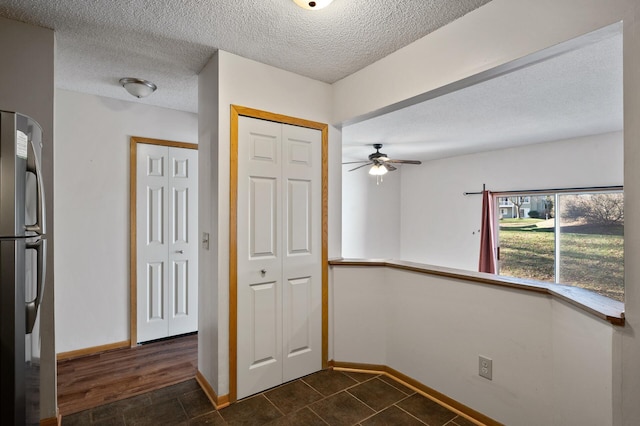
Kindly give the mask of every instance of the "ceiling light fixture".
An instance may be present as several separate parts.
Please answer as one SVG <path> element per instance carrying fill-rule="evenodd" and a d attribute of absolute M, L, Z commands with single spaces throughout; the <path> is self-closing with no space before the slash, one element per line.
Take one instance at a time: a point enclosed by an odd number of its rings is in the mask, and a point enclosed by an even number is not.
<path fill-rule="evenodd" d="M 155 84 L 149 81 L 137 78 L 121 78 L 119 81 L 122 86 L 126 89 L 128 93 L 138 98 L 142 98 L 147 96 L 153 93 L 157 88 Z"/>
<path fill-rule="evenodd" d="M 372 175 L 377 176 L 381 176 L 387 173 L 388 172 L 387 168 L 382 165 L 380 165 L 374 164 L 369 171 L 369 174 Z"/>
<path fill-rule="evenodd" d="M 329 5 L 333 0 L 318 0 L 314 1 L 304 0 L 293 0 L 297 5 L 305 9 L 310 10 L 318 10 L 323 8 Z"/>

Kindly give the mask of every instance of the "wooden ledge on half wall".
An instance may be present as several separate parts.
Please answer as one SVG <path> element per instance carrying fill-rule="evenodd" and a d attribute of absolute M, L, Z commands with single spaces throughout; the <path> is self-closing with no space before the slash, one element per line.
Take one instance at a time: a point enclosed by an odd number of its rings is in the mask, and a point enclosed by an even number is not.
<path fill-rule="evenodd" d="M 329 266 L 336 266 L 385 267 L 450 278 L 496 286 L 507 287 L 520 290 L 545 294 L 564 301 L 614 325 L 621 326 L 625 325 L 624 307 L 623 303 L 582 288 L 567 285 L 555 284 L 479 272 L 470 271 L 406 261 L 387 259 L 355 259 L 337 258 L 328 260 Z"/>

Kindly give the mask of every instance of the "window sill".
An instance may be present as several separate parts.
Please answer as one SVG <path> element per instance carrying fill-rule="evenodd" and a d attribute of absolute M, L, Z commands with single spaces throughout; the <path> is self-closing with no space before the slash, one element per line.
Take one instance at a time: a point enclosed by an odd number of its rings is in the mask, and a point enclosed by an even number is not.
<path fill-rule="evenodd" d="M 486 273 L 475 272 L 418 263 L 405 261 L 382 259 L 331 259 L 328 264 L 332 266 L 382 266 L 397 269 L 463 280 L 545 294 L 564 301 L 614 325 L 623 326 L 625 322 L 623 303 L 581 288 L 563 285 L 540 282 L 495 275 Z"/>

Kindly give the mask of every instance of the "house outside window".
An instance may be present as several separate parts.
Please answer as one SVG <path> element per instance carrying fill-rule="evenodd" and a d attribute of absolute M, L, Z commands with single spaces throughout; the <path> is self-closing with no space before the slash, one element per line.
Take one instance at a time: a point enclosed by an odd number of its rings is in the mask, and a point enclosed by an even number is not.
<path fill-rule="evenodd" d="M 505 197 L 498 194 L 499 228 L 499 252 L 498 273 L 502 275 L 581 287 L 616 300 L 624 301 L 624 193 L 620 191 L 564 192 L 526 195 L 515 201 L 520 204 L 520 219 L 506 203 Z"/>

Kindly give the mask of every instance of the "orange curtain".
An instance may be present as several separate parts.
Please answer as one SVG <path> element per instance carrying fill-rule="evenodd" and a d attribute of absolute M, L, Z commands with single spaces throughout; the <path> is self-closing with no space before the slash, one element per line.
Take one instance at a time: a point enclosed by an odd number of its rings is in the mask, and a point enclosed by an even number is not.
<path fill-rule="evenodd" d="M 479 272 L 496 273 L 497 269 L 496 243 L 495 232 L 494 207 L 493 196 L 489 191 L 485 190 L 482 193 L 482 211 L 481 234 L 481 241 L 479 265 Z"/>

